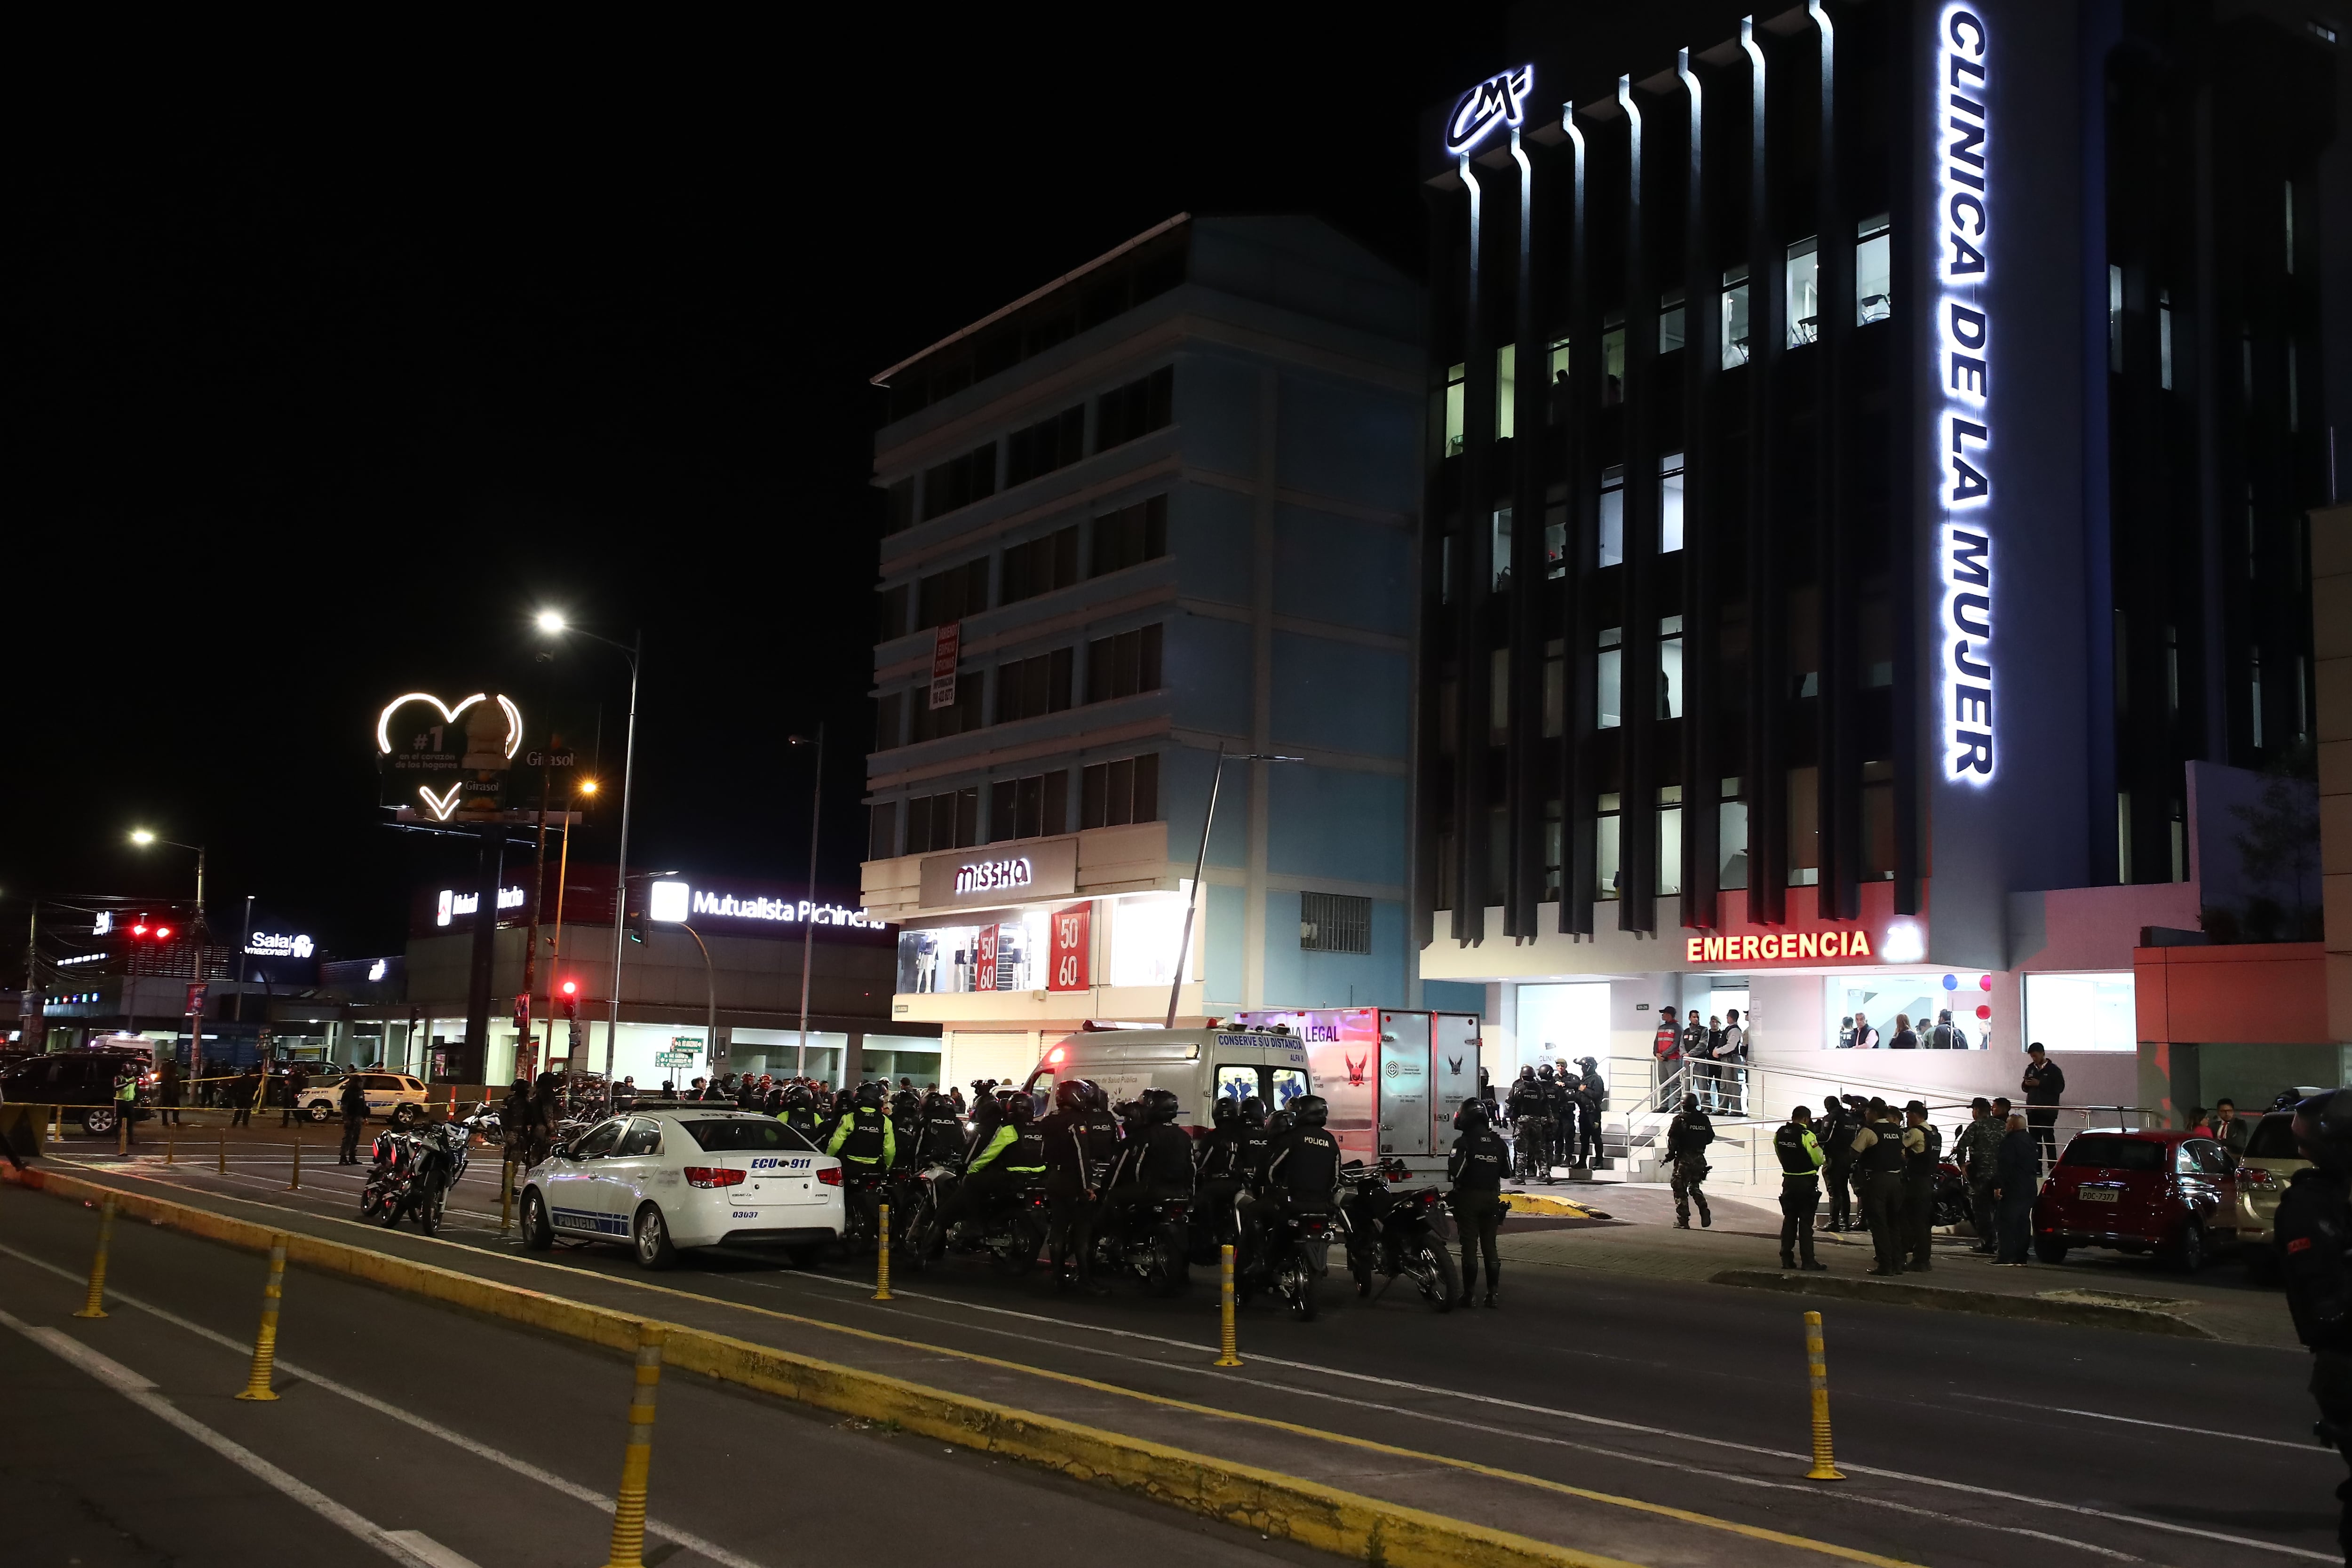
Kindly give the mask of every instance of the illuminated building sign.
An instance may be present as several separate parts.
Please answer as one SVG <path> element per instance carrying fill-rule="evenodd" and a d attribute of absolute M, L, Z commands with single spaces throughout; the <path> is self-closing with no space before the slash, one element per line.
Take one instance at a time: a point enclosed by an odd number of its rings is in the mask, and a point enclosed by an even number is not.
<path fill-rule="evenodd" d="M 1880 930 L 1875 939 L 1867 926 L 1807 931 L 1778 931 L 1686 937 L 1685 941 L 1686 963 L 1747 965 L 1770 964 L 1911 963 L 1925 961 L 1925 934 L 1917 922 L 1900 919 Z"/>
<path fill-rule="evenodd" d="M 999 847 L 995 852 L 967 850 L 929 857 L 920 864 L 920 900 L 923 908 L 984 906 L 1066 895 L 1076 891 L 1076 844 L 1073 837 L 1031 841 L 1017 848 Z"/>
<path fill-rule="evenodd" d="M 1989 184 L 1990 35 L 1980 16 L 1962 6 L 1949 6 L 1942 14 L 1936 79 L 1929 95 L 1940 153 L 1934 223 L 1937 230 L 1937 326 L 1943 351 L 1935 363 L 1937 375 L 1940 539 L 1938 566 L 1943 581 L 1942 714 L 1947 778 L 1979 785 L 1991 780 L 1995 766 L 1993 440 L 1988 400 L 1993 325 L 1988 292 L 1991 195 Z"/>
<path fill-rule="evenodd" d="M 1445 123 L 1444 146 L 1449 155 L 1465 156 L 1498 126 L 1519 127 L 1524 118 L 1527 100 L 1532 87 L 1532 64 L 1498 73 L 1464 93 L 1453 109 Z"/>
<path fill-rule="evenodd" d="M 1035 879 L 1034 865 L 1027 857 L 1016 857 L 968 863 L 957 868 L 954 890 L 960 896 L 969 893 L 1022 889 L 1031 887 Z"/>
<path fill-rule="evenodd" d="M 516 705 L 506 696 L 478 692 L 451 704 L 430 693 L 412 692 L 394 698 L 380 710 L 375 731 L 380 764 L 397 805 L 413 811 L 420 804 L 428 819 L 438 822 L 496 812 L 501 807 L 507 773 L 522 738 L 522 718 Z M 419 706 L 430 711 L 414 716 L 427 721 L 394 735 L 394 716 Z"/>
<path fill-rule="evenodd" d="M 110 934 L 113 929 L 113 917 L 110 911 L 99 911 L 95 917 L 92 927 L 92 934 L 97 935 Z"/>
<path fill-rule="evenodd" d="M 101 952 L 65 957 L 57 961 L 57 966 L 61 967 L 86 964 L 103 961 L 110 955 L 107 952 Z"/>
<path fill-rule="evenodd" d="M 682 923 L 703 919 L 845 927 L 867 930 L 884 930 L 886 922 L 870 918 L 863 910 L 803 900 L 738 895 L 695 889 L 682 880 L 658 880 L 650 884 L 646 909 L 649 918 L 657 922 Z"/>
<path fill-rule="evenodd" d="M 471 916 L 478 911 L 478 892 L 457 892 L 452 889 L 443 889 L 438 892 L 436 902 L 436 925 L 450 925 L 454 916 Z M 501 886 L 498 897 L 498 907 L 500 911 L 521 907 L 526 900 L 525 889 L 519 887 L 509 888 Z"/>
<path fill-rule="evenodd" d="M 250 936 L 244 949 L 245 953 L 252 956 L 309 958 L 314 954 L 313 939 L 309 934 L 257 932 Z"/>

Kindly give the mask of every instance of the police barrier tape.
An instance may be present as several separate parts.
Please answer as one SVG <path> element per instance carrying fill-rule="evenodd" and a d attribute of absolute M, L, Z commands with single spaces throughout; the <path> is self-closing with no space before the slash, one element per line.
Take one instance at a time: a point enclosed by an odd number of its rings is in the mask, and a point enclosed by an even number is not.
<path fill-rule="evenodd" d="M 286 1259 L 636 1356 L 649 1325 L 664 1331 L 661 1364 L 986 1452 L 1043 1466 L 1076 1479 L 1120 1489 L 1316 1550 L 1396 1568 L 1632 1568 L 1629 1563 L 1222 1458 L 955 1394 L 698 1329 L 597 1307 L 298 1232 L 282 1231 L 201 1208 L 37 1169 L 6 1178 L 71 1200 L 113 1200 L 122 1213 L 201 1237 L 263 1254 L 282 1244 Z M 1738 1531 L 1891 1567 L 1893 1560 L 1748 1526 Z M 1693 1519 L 1684 1511 L 1650 1505 L 1657 1512 Z"/>

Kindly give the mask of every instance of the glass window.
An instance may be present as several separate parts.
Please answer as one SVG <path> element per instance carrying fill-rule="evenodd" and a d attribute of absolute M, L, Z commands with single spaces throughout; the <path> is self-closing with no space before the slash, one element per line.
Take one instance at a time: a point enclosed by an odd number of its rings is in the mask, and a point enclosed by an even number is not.
<path fill-rule="evenodd" d="M 1686 334 L 1686 315 L 1684 294 L 1679 290 L 1674 290 L 1662 297 L 1658 317 L 1658 353 L 1662 354 L 1681 350 L 1685 346 Z"/>
<path fill-rule="evenodd" d="M 1220 1064 L 1214 1068 L 1216 1095 L 1221 1100 L 1229 1100 L 1237 1103 L 1248 1097 L 1261 1095 L 1260 1069 L 1255 1066 Z"/>
<path fill-rule="evenodd" d="M 1511 657 L 1508 648 L 1490 649 L 1489 707 L 1490 743 L 1499 745 L 1507 743 L 1509 738 Z"/>
<path fill-rule="evenodd" d="M 1172 422 L 1172 367 L 1163 367 L 1147 376 L 1100 396 L 1097 401 L 1097 451 L 1103 451 L 1168 425 Z"/>
<path fill-rule="evenodd" d="M 1498 589 L 1507 584 L 1511 575 L 1513 509 L 1504 508 L 1493 512 L 1491 521 L 1491 556 L 1492 585 Z"/>
<path fill-rule="evenodd" d="M 1548 644 L 1544 667 L 1542 699 L 1542 733 L 1545 738 L 1558 737 L 1564 732 L 1565 681 L 1564 643 L 1557 639 Z"/>
<path fill-rule="evenodd" d="M 1496 352 L 1496 436 L 1497 439 L 1513 438 L 1516 431 L 1516 344 L 1504 344 Z"/>
<path fill-rule="evenodd" d="M 740 1118 L 681 1122 L 682 1128 L 701 1150 L 710 1152 L 767 1151 L 814 1152 L 813 1145 L 802 1135 L 770 1117 Z"/>
<path fill-rule="evenodd" d="M 1787 342 L 1790 348 L 1812 343 L 1820 338 L 1818 237 L 1809 237 L 1788 247 L 1786 269 Z"/>
<path fill-rule="evenodd" d="M 1743 266 L 1729 269 L 1725 273 L 1720 302 L 1722 334 L 1722 367 L 1727 369 L 1747 364 L 1749 358 L 1749 292 L 1747 268 Z"/>
<path fill-rule="evenodd" d="M 1745 801 L 1725 799 L 1718 807 L 1718 851 L 1720 858 L 1718 888 L 1745 889 L 1748 885 L 1748 809 Z"/>
<path fill-rule="evenodd" d="M 2063 1166 L 2084 1168 L 2095 1168 L 2139 1173 L 2159 1172 L 2164 1168 L 2164 1145 L 2158 1141 L 2107 1134 L 2083 1134 L 2070 1140 L 2058 1163 Z"/>
<path fill-rule="evenodd" d="M 630 1157 L 657 1154 L 660 1145 L 660 1125 L 648 1119 L 640 1118 L 633 1121 L 615 1151 L 616 1157 Z"/>
<path fill-rule="evenodd" d="M 610 1153 L 617 1144 L 627 1124 L 624 1119 L 614 1119 L 595 1128 L 574 1146 L 574 1157 L 602 1156 Z"/>
<path fill-rule="evenodd" d="M 2053 1051 L 2137 1051 L 2137 1027 L 2134 975 L 2127 971 L 2107 973 L 2028 973 L 2023 980 L 2024 1026 L 2027 1042 L 2039 1041 Z"/>
<path fill-rule="evenodd" d="M 1598 512 L 1598 565 L 1603 567 L 1622 563 L 1624 554 L 1624 468 L 1613 465 L 1602 471 Z"/>
<path fill-rule="evenodd" d="M 1600 900 L 1615 900 L 1620 894 L 1620 831 L 1619 795 L 1605 793 L 1599 799 L 1599 814 L 1596 820 L 1595 897 Z"/>
<path fill-rule="evenodd" d="M 1301 891 L 1299 945 L 1302 951 L 1365 954 L 1371 952 L 1371 900 L 1365 896 Z"/>
<path fill-rule="evenodd" d="M 1163 493 L 1093 519 L 1092 555 L 1089 574 L 1095 577 L 1162 557 L 1167 553 L 1167 497 Z M 1073 567 L 1055 586 L 1075 581 L 1075 546 L 1071 552 Z M 1009 592 L 1003 596 L 1008 603 L 1012 597 Z"/>
<path fill-rule="evenodd" d="M 1309 1092 L 1309 1079 L 1306 1069 L 1283 1067 L 1270 1068 L 1273 1092 L 1273 1110 L 1285 1109 L 1295 1100 Z"/>
<path fill-rule="evenodd" d="M 2158 339 L 2160 386 L 2167 391 L 2174 388 L 2173 351 L 2173 314 L 2168 290 L 2160 290 L 2158 303 Z"/>
<path fill-rule="evenodd" d="M 897 991 L 913 994 L 963 994 L 984 991 L 1044 989 L 1049 956 L 1048 915 L 1044 911 L 1032 911 L 993 925 L 948 926 L 899 932 Z"/>
<path fill-rule="evenodd" d="M 1861 1014 L 1879 1049 L 1887 1048 L 1897 1034 L 1897 1016 L 1906 1019 L 1921 1046 L 1926 1046 L 1938 1012 L 1952 1010 L 1962 1049 L 1984 1049 L 1990 1045 L 1990 1025 L 1974 1018 L 1973 1003 L 1964 1010 L 1956 1005 L 1956 993 L 1942 990 L 1940 973 L 1859 971 L 1841 973 L 1826 978 L 1822 1048 L 1853 1048 L 1855 1015 Z M 1970 985 L 1968 995 L 1980 994 Z"/>
<path fill-rule="evenodd" d="M 1544 826 L 1545 882 L 1542 901 L 1557 902 L 1561 896 L 1563 857 L 1563 803 L 1558 800 L 1547 802 Z"/>
<path fill-rule="evenodd" d="M 1612 316 L 1604 325 L 1602 350 L 1602 364 L 1603 379 L 1601 400 L 1601 405 L 1610 406 L 1622 403 L 1623 395 L 1624 359 L 1624 330 L 1622 317 Z"/>
<path fill-rule="evenodd" d="M 1855 280 L 1857 325 L 1888 319 L 1891 314 L 1891 224 L 1889 216 L 1884 214 L 1864 220 L 1858 226 Z"/>
<path fill-rule="evenodd" d="M 1660 550 L 1662 553 L 1680 551 L 1685 545 L 1685 456 L 1681 451 L 1662 455 L 1660 461 Z"/>
<path fill-rule="evenodd" d="M 1597 728 L 1618 727 L 1622 722 L 1622 628 L 1605 628 L 1599 635 L 1600 650 L 1597 660 Z"/>
<path fill-rule="evenodd" d="M 1788 886 L 1813 886 L 1819 883 L 1817 769 L 1811 767 L 1790 769 L 1788 773 L 1788 848 L 1790 867 Z"/>
<path fill-rule="evenodd" d="M 1107 902 L 1111 917 L 1108 984 L 1114 986 L 1135 985 L 1166 987 L 1174 977 L 1174 965 L 1188 900 L 1184 892 L 1136 895 Z"/>
<path fill-rule="evenodd" d="M 1463 449 L 1465 409 L 1464 391 L 1466 367 L 1460 363 L 1449 367 L 1447 383 L 1444 394 L 1444 456 L 1458 456 Z"/>
<path fill-rule="evenodd" d="M 1682 717 L 1684 703 L 1683 638 L 1682 616 L 1663 617 L 1659 624 L 1658 718 L 1672 719 Z"/>
<path fill-rule="evenodd" d="M 1674 796 L 1677 804 L 1663 806 L 1658 812 L 1658 844 L 1656 892 L 1663 897 L 1679 893 L 1682 811 L 1679 802 L 1679 787 L 1661 791 L 1661 798 Z"/>
<path fill-rule="evenodd" d="M 2108 368 L 2111 373 L 2120 373 L 2123 368 L 2122 356 L 2124 290 L 2123 270 L 2120 265 L 2111 263 L 2107 268 L 2108 292 Z"/>
<path fill-rule="evenodd" d="M 1544 544 L 1548 579 L 1559 579 L 1565 576 L 1565 560 L 1567 542 L 1567 507 L 1562 503 L 1547 508 L 1545 514 Z"/>
<path fill-rule="evenodd" d="M 1550 345 L 1549 369 L 1550 383 L 1556 388 L 1563 386 L 1568 380 L 1570 369 L 1570 341 L 1564 337 L 1554 341 Z"/>

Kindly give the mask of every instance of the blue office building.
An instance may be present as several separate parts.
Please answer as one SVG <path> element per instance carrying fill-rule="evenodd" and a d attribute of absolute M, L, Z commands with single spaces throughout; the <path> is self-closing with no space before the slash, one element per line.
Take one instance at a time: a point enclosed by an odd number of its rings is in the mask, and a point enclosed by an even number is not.
<path fill-rule="evenodd" d="M 1424 409 L 1420 289 L 1358 245 L 1315 218 L 1177 216 L 876 376 L 889 403 L 874 450 L 882 518 L 865 907 L 903 928 L 893 1016 L 944 1026 L 948 1081 L 1024 1073 L 1045 1043 L 1090 1019 L 1159 1022 L 1174 1001 L 1180 1022 L 1248 1008 L 1413 1002 L 1408 848 L 1416 558 Z M 1216 806 L 1197 904 L 1189 895 L 1213 786 Z"/>

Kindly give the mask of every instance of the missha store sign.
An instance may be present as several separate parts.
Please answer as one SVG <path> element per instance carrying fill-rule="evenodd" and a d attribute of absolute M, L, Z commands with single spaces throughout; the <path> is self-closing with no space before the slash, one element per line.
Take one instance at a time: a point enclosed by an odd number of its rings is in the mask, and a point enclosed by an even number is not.
<path fill-rule="evenodd" d="M 926 858 L 921 864 L 919 898 L 922 909 L 991 908 L 1069 895 L 1076 890 L 1076 840 L 1065 839 L 982 847 Z"/>

